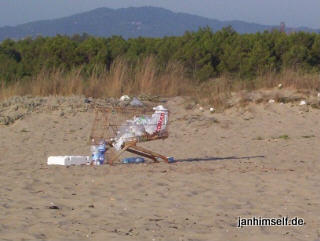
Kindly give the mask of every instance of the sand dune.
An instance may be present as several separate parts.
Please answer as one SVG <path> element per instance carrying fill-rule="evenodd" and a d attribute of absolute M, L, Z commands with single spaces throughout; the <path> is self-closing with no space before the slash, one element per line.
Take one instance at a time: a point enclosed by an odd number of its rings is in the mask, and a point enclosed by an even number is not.
<path fill-rule="evenodd" d="M 142 144 L 169 156 L 174 156 L 177 162 L 170 164 L 161 163 L 157 164 L 122 165 L 94 167 L 88 166 L 59 167 L 45 165 L 49 155 L 89 155 L 89 147 L 87 143 L 94 112 L 83 104 L 83 98 L 54 98 L 30 99 L 1 106 L 2 117 L 10 110 L 23 113 L 8 124 L 0 126 L 0 240 L 7 240 L 277 240 L 320 240 L 320 178 L 319 149 L 320 110 L 289 104 L 251 104 L 244 108 L 233 108 L 221 113 L 200 112 L 198 108 L 184 109 L 185 98 L 170 98 L 166 104 L 171 112 L 170 139 Z M 294 216 L 303 217 L 306 223 L 303 227 L 252 227 L 236 228 L 238 216 L 244 217 L 259 216 L 267 217 Z M 29 107 L 34 101 L 40 104 Z"/>

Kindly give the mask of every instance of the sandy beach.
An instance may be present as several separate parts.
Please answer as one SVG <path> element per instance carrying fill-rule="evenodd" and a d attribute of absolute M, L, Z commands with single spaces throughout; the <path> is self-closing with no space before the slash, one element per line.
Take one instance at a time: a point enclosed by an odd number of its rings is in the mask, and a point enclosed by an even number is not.
<path fill-rule="evenodd" d="M 3 123 L 0 127 L 0 240 L 183 240 L 187 241 L 224 240 L 320 240 L 320 146 L 320 110 L 294 103 L 272 103 L 250 104 L 246 107 L 232 108 L 220 113 L 211 114 L 207 108 L 202 113 L 197 106 L 186 108 L 186 100 L 181 97 L 170 98 L 164 103 L 170 110 L 170 136 L 167 140 L 150 142 L 141 145 L 175 158 L 176 163 L 149 163 L 133 165 L 73 166 L 47 166 L 48 155 L 90 155 L 88 140 L 94 115 L 93 110 L 79 97 L 57 97 L 37 98 L 27 97 L 1 103 L 0 114 Z M 237 227 L 239 217 L 247 218 L 254 216 L 277 218 L 286 216 L 304 218 L 304 226 L 272 227 Z"/>

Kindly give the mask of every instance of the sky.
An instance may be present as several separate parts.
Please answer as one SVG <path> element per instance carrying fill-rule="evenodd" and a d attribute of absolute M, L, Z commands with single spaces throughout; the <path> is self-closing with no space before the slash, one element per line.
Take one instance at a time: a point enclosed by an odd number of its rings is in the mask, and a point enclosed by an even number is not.
<path fill-rule="evenodd" d="M 37 20 L 50 19 L 68 16 L 76 13 L 88 11 L 99 7 L 120 8 L 134 6 L 156 6 L 166 8 L 178 12 L 184 12 L 220 20 L 239 20 L 258 23 L 268 25 L 279 25 L 281 21 L 285 22 L 287 26 L 294 27 L 303 26 L 320 29 L 320 0 L 0 0 L 0 26 L 8 25 L 13 26 L 19 24 Z"/>

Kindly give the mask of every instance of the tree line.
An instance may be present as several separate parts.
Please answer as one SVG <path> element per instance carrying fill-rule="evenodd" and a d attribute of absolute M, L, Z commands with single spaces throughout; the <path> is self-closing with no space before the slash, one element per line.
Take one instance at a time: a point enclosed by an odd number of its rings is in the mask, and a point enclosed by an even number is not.
<path fill-rule="evenodd" d="M 291 69 L 308 72 L 320 72 L 320 34 L 300 32 L 288 34 L 276 30 L 269 32 L 250 34 L 239 34 L 230 27 L 214 32 L 209 27 L 193 32 L 187 32 L 182 36 L 158 38 L 146 38 L 142 37 L 127 40 L 119 36 L 115 36 L 108 38 L 93 37 L 86 34 L 76 35 L 71 37 L 58 35 L 54 37 L 47 37 L 27 38 L 17 41 L 7 39 L 0 43 L 0 83 L 8 83 L 20 80 L 26 80 L 44 70 L 62 69 L 67 72 L 75 68 L 82 67 L 82 75 L 89 75 L 98 66 L 108 70 L 116 59 L 122 57 L 134 67 L 142 63 L 141 59 L 150 56 L 154 56 L 160 69 L 165 68 L 169 62 L 180 62 L 184 67 L 189 78 L 202 82 L 225 74 L 233 77 L 243 79 L 252 79 L 269 71 L 280 72 L 284 69 Z"/>

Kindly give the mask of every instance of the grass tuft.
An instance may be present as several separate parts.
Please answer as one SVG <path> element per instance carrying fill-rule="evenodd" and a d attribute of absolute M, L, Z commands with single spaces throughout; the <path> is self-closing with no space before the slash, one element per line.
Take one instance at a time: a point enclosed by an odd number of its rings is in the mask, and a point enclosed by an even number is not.
<path fill-rule="evenodd" d="M 286 134 L 282 135 L 281 135 L 277 137 L 273 138 L 274 139 L 280 139 L 287 140 L 291 138 Z"/>

